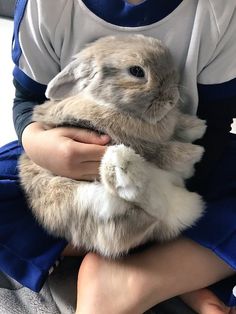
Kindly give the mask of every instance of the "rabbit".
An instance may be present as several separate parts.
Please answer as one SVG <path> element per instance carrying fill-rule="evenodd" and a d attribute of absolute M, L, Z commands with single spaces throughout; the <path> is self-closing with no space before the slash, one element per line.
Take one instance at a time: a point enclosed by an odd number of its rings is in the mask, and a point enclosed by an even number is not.
<path fill-rule="evenodd" d="M 186 190 L 185 180 L 193 175 L 195 163 L 200 161 L 204 151 L 202 147 L 191 143 L 204 135 L 206 127 L 205 121 L 193 116 L 181 112 L 179 102 L 178 75 L 167 47 L 160 40 L 139 35 L 108 36 L 101 38 L 85 47 L 48 85 L 46 95 L 50 100 L 34 108 L 33 120 L 41 122 L 48 129 L 63 126 L 74 126 L 108 134 L 111 139 L 100 165 L 100 181 L 88 182 L 57 176 L 34 163 L 25 153 L 20 157 L 19 164 L 20 181 L 33 212 L 38 221 L 49 232 L 59 237 L 65 238 L 77 248 L 95 252 L 110 258 L 116 258 L 127 253 L 133 248 L 150 241 L 166 241 L 178 236 L 184 229 L 191 226 L 200 218 L 204 211 L 204 203 L 199 194 Z"/>

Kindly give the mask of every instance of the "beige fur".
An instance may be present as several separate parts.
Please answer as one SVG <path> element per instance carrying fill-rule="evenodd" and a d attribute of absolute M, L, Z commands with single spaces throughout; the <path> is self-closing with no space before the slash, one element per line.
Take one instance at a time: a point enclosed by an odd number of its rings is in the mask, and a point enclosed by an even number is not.
<path fill-rule="evenodd" d="M 127 252 L 132 248 L 150 240 L 167 240 L 176 236 L 187 227 L 192 225 L 202 214 L 204 205 L 199 194 L 188 192 L 184 185 L 184 179 L 190 177 L 194 171 L 194 164 L 200 160 L 204 150 L 191 142 L 202 136 L 205 130 L 205 122 L 195 117 L 182 113 L 179 108 L 178 77 L 172 63 L 168 50 L 160 41 L 139 35 L 106 37 L 95 42 L 79 53 L 71 64 L 52 80 L 48 87 L 47 94 L 52 100 L 35 108 L 33 120 L 42 122 L 46 128 L 52 128 L 65 125 L 90 128 L 108 134 L 113 140 L 102 160 L 100 170 L 101 182 L 82 182 L 56 176 L 45 169 L 38 166 L 24 154 L 19 162 L 21 182 L 33 211 L 38 220 L 49 232 L 65 238 L 75 246 L 90 250 L 94 250 L 106 256 L 115 257 Z"/>

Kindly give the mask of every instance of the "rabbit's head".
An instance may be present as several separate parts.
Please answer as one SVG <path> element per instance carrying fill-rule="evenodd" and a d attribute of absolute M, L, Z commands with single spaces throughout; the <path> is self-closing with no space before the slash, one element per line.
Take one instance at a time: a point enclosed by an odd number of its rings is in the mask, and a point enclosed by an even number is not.
<path fill-rule="evenodd" d="M 49 99 L 58 100 L 84 92 L 91 96 L 98 101 L 99 105 L 112 106 L 121 111 L 128 113 L 151 123 L 154 123 L 160 120 L 177 104 L 179 99 L 178 82 L 178 76 L 173 65 L 171 56 L 168 50 L 159 40 L 141 35 L 128 35 L 124 36 L 108 36 L 100 39 L 89 45 L 78 54 L 71 63 L 64 68 L 49 84 L 46 94 Z"/>

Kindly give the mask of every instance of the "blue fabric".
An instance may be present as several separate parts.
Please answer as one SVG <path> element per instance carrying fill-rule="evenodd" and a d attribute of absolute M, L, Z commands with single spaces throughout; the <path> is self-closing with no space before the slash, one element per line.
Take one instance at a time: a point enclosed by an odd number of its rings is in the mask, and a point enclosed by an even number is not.
<path fill-rule="evenodd" d="M 22 52 L 21 49 L 19 39 L 19 31 L 21 22 L 24 16 L 25 11 L 28 0 L 18 0 L 16 4 L 14 16 L 14 30 L 12 44 L 12 58 L 15 64 L 18 65 L 19 65 L 19 60 Z"/>
<path fill-rule="evenodd" d="M 236 271 L 236 165 L 235 161 L 236 151 L 236 134 L 229 134 L 229 140 L 224 151 L 208 181 L 207 190 L 204 195 L 207 203 L 207 207 L 205 213 L 195 226 L 187 230 L 184 234 L 188 237 L 211 250 L 228 264 Z M 232 295 L 232 290 L 236 282 L 236 275 L 211 287 L 217 295 L 227 304 L 232 306 L 236 306 L 236 297 Z"/>
<path fill-rule="evenodd" d="M 202 101 L 217 101 L 222 100 L 226 98 L 236 97 L 236 78 L 233 79 L 219 84 L 198 84 L 198 86 L 199 102 L 202 103 Z"/>
<path fill-rule="evenodd" d="M 236 286 L 236 275 L 228 278 L 219 282 L 216 284 L 210 287 L 213 292 L 226 304 L 230 305 L 231 306 L 235 306 L 236 304 L 236 300 L 235 302 L 236 297 L 229 291 L 232 291 L 232 287 Z"/>
<path fill-rule="evenodd" d="M 0 149 L 0 214 L 1 218 L 0 225 L 0 269 L 12 277 L 25 286 L 35 291 L 39 291 L 47 278 L 49 270 L 54 265 L 56 260 L 60 257 L 61 252 L 66 245 L 66 240 L 57 239 L 47 234 L 38 224 L 33 217 L 30 210 L 28 208 L 22 192 L 19 186 L 17 168 L 17 160 L 22 151 L 22 149 L 17 142 L 11 142 Z"/>
<path fill-rule="evenodd" d="M 47 86 L 39 83 L 35 81 L 28 76 L 17 66 L 15 66 L 13 71 L 13 75 L 17 82 L 25 89 L 32 93 L 41 98 L 43 98 L 45 97 L 45 93 Z"/>
<path fill-rule="evenodd" d="M 12 44 L 12 59 L 15 64 L 15 67 L 13 71 L 13 75 L 16 80 L 27 90 L 34 93 L 34 94 L 40 96 L 38 97 L 43 97 L 45 93 L 46 89 L 47 86 L 46 86 L 35 81 L 29 77 L 22 71 L 21 71 L 19 67 L 19 63 L 22 52 L 19 39 L 19 32 L 21 23 L 23 19 L 28 1 L 29 0 L 18 0 L 16 4 L 16 6 L 14 16 L 14 28 Z"/>
<path fill-rule="evenodd" d="M 102 19 L 112 24 L 129 27 L 136 27 L 148 25 L 152 24 L 159 21 L 164 18 L 177 8 L 182 1 L 183 0 L 174 0 L 170 1 L 162 0 L 145 0 L 137 5 L 130 4 L 124 0 L 118 0 L 114 1 L 108 0 L 83 0 L 84 4 L 96 15 Z"/>
<path fill-rule="evenodd" d="M 200 140 L 196 141 L 197 144 L 201 145 L 205 148 L 205 152 L 201 162 L 196 165 L 196 171 L 194 176 L 188 183 L 188 187 L 192 190 L 197 191 L 208 198 L 207 193 L 208 193 L 208 189 L 212 184 L 211 180 L 212 172 L 216 171 L 219 161 L 223 154 L 230 139 L 229 134 L 233 120 L 236 115 L 236 79 L 231 80 L 220 84 L 204 85 L 198 85 L 199 102 L 197 114 L 200 118 L 207 121 L 207 129 L 204 135 Z"/>

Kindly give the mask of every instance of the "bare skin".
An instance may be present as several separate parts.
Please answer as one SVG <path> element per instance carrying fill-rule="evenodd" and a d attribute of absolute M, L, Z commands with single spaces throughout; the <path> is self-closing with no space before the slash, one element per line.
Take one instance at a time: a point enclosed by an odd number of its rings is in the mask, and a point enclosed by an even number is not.
<path fill-rule="evenodd" d="M 235 314 L 231 308 L 222 307 L 222 303 L 211 293 L 207 290 L 197 290 L 231 274 L 232 270 L 208 250 L 188 240 L 181 239 L 162 246 L 156 246 L 145 252 L 115 262 L 106 260 L 93 254 L 87 254 L 80 269 L 78 280 L 78 298 L 77 313 L 118 313 L 141 313 L 154 305 L 175 295 L 183 294 L 184 301 L 201 314 Z M 56 174 L 80 180 L 93 180 L 99 177 L 99 169 L 100 161 L 110 140 L 108 136 L 100 136 L 96 133 L 74 128 L 61 128 L 46 130 L 40 124 L 35 122 L 27 126 L 23 132 L 22 141 L 25 150 L 32 160 L 41 166 L 52 171 Z M 69 245 L 63 251 L 63 256 L 83 256 L 85 252 L 79 252 Z M 135 4 L 142 1 L 129 0 Z M 218 313 L 213 311 L 217 309 Z"/>
<path fill-rule="evenodd" d="M 55 174 L 75 179 L 86 180 L 93 180 L 98 177 L 100 161 L 106 149 L 106 145 L 111 140 L 107 135 L 100 136 L 94 132 L 90 132 L 82 129 L 64 127 L 45 130 L 40 123 L 34 122 L 26 127 L 22 135 L 22 140 L 23 146 L 28 156 L 37 164 L 51 171 Z"/>
<path fill-rule="evenodd" d="M 203 314 L 236 314 L 236 308 L 230 308 L 228 307 L 215 296 L 210 290 L 206 289 L 200 289 L 189 293 L 187 293 L 181 296 L 182 300 L 198 313 Z"/>
<path fill-rule="evenodd" d="M 209 250 L 187 239 L 178 239 L 167 244 L 154 246 L 146 251 L 115 261 L 110 261 L 91 253 L 86 255 L 81 266 L 78 277 L 77 306 L 76 314 L 84 314 L 89 313 L 104 314 L 108 313 L 119 314 L 140 314 L 157 304 L 172 297 L 205 287 L 233 274 L 233 270 Z M 211 310 L 199 312 L 201 314 L 212 314 Z M 202 297 L 197 302 L 201 304 Z"/>

